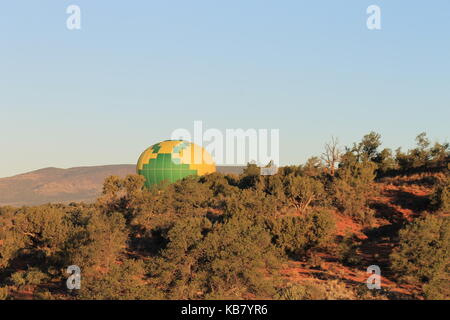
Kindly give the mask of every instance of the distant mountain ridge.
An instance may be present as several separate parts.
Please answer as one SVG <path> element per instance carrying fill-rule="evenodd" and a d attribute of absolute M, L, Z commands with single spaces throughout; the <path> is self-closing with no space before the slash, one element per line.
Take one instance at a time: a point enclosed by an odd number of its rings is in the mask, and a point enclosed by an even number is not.
<path fill-rule="evenodd" d="M 136 165 L 124 164 L 122 165 L 112 165 L 81 167 L 76 167 L 67 169 L 53 168 L 46 168 L 6 178 L 0 178 L 0 206 L 13 206 L 36 205 L 48 203 L 92 202 L 100 195 L 105 178 L 112 175 L 123 177 L 128 174 L 136 174 Z M 238 174 L 242 172 L 243 167 L 235 166 L 218 166 L 216 171 L 224 173 L 231 173 Z"/>

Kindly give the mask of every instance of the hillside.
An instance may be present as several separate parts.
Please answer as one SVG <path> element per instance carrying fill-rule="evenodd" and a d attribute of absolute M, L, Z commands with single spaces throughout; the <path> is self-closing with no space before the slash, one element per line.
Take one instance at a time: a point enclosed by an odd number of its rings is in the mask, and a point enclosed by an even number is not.
<path fill-rule="evenodd" d="M 373 265 L 379 265 L 383 270 L 381 279 L 384 288 L 382 292 L 388 299 L 415 299 L 420 295 L 421 291 L 419 286 L 398 281 L 390 268 L 390 262 L 389 257 L 399 245 L 398 231 L 409 222 L 427 215 L 428 197 L 433 191 L 431 180 L 444 178 L 441 174 L 426 173 L 380 179 L 377 184 L 379 193 L 371 202 L 371 206 L 374 210 L 374 220 L 372 226 L 368 228 L 346 217 L 337 211 L 333 213 L 337 221 L 337 234 L 342 236 L 349 232 L 354 233 L 355 255 L 359 255 L 360 263 L 356 264 L 342 262 L 335 255 L 328 253 L 318 253 L 315 261 L 311 266 L 311 261 L 289 261 L 283 272 L 284 277 L 292 282 L 301 283 L 312 281 L 318 284 L 324 284 L 328 281 L 338 278 L 356 289 L 367 280 L 366 266 Z"/>
<path fill-rule="evenodd" d="M 6 178 L 0 178 L 0 206 L 12 206 L 35 205 L 50 203 L 91 202 L 98 197 L 101 192 L 103 183 L 106 177 L 113 175 L 121 177 L 135 173 L 135 165 L 127 164 L 123 165 L 113 165 L 82 167 L 76 167 L 67 169 L 53 168 L 46 168 Z M 242 172 L 242 167 L 220 166 L 216 170 L 222 173 L 238 173 Z"/>
<path fill-rule="evenodd" d="M 427 149 L 421 146 L 395 156 L 375 151 L 381 142 L 373 143 L 379 136 L 372 133 L 363 138 L 362 142 L 341 156 L 339 165 L 332 174 L 326 163 L 309 161 L 304 165 L 281 167 L 276 175 L 262 175 L 258 167 L 250 163 L 239 176 L 229 176 L 219 173 L 199 179 L 186 179 L 175 182 L 157 192 L 147 192 L 142 179 L 136 176 L 119 178 L 134 172 L 134 165 L 109 166 L 65 169 L 48 168 L 0 180 L 0 201 L 15 204 L 47 202 L 74 202 L 69 204 L 51 204 L 17 208 L 0 206 L 0 299 L 74 299 L 87 300 L 148 299 L 191 300 L 232 299 L 343 300 L 450 299 L 450 293 L 450 195 L 449 146 L 438 144 Z M 83 272 L 83 284 L 78 292 L 67 291 L 67 275 L 61 266 L 78 265 Z M 218 172 L 239 173 L 242 167 L 219 167 Z M 90 201 L 101 192 L 103 179 L 110 175 L 120 176 L 103 182 L 103 192 L 93 204 L 80 203 Z"/>
<path fill-rule="evenodd" d="M 8 271 L 0 274 L 0 282 L 10 283 L 6 290 L 10 299 L 188 299 L 192 297 L 207 299 L 209 280 L 229 287 L 215 294 L 221 298 L 241 297 L 245 299 L 346 300 L 448 299 L 450 293 L 445 283 L 449 277 L 444 263 L 440 268 L 435 262 L 448 260 L 448 223 L 446 210 L 436 211 L 429 204 L 437 183 L 448 178 L 444 173 L 425 173 L 382 178 L 371 182 L 372 192 L 366 196 L 368 201 L 361 210 L 372 213 L 370 225 L 335 207 L 315 204 L 306 212 L 300 212 L 288 205 L 282 195 L 278 197 L 268 194 L 261 196 L 260 186 L 253 189 L 239 189 L 251 180 L 245 172 L 237 185 L 230 185 L 227 179 L 220 175 L 207 177 L 204 181 L 185 180 L 156 194 L 142 192 L 142 186 L 131 180 L 122 180 L 119 189 L 109 188 L 96 205 L 45 206 L 19 209 L 0 207 L 0 222 L 4 225 L 17 225 L 0 233 L 0 248 L 12 248 L 28 254 L 20 256 L 8 254 L 0 255 L 0 263 L 8 262 Z M 62 286 L 65 275 L 48 275 L 36 267 L 41 248 L 33 243 L 42 243 L 42 239 L 59 239 L 58 250 L 64 250 L 65 254 L 57 257 L 69 265 L 79 251 L 89 255 L 89 262 L 82 268 L 87 271 L 81 293 L 70 296 Z M 381 289 L 373 291 L 367 289 L 367 266 L 377 265 L 381 271 Z M 412 276 L 437 265 L 441 281 L 431 283 Z M 20 237 L 32 237 L 32 245 L 22 249 L 23 242 L 12 235 L 21 227 Z M 67 242 L 87 236 L 91 239 L 85 246 L 67 246 Z M 185 288 L 191 286 L 196 290 L 180 290 L 179 284 L 165 277 L 181 276 Z M 260 178 L 257 184 L 288 178 L 282 172 L 277 176 Z M 229 281 L 228 273 L 244 274 L 251 271 L 251 277 Z M 77 238 L 67 238 L 67 228 L 79 234 Z M 410 246 L 417 247 L 415 258 L 410 260 Z M 407 269 L 397 269 L 398 261 L 406 261 Z M 437 234 L 431 245 L 425 238 L 430 234 Z M 209 278 L 194 276 L 200 272 L 214 277 Z M 231 213 L 225 220 L 223 213 L 231 208 Z M 232 208 L 237 198 L 242 206 Z M 54 262 L 48 258 L 47 265 L 51 267 Z M 165 234 L 156 233 L 164 226 Z M 123 275 L 130 276 L 124 284 Z M 185 245 L 195 242 L 198 247 Z M 309 178 L 298 176 L 298 181 Z M 430 258 L 430 252 L 439 259 Z M 207 255 L 208 259 L 201 259 L 202 254 Z M 107 270 L 107 275 L 97 270 Z M 216 201 L 218 195 L 224 201 Z M 155 274 L 149 279 L 146 274 Z M 124 217 L 128 213 L 129 223 Z"/>

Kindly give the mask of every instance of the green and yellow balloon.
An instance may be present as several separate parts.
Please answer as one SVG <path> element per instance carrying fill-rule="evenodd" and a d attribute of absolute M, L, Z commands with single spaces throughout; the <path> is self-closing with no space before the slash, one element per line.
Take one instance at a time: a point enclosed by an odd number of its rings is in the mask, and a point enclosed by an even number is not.
<path fill-rule="evenodd" d="M 215 164 L 210 154 L 203 148 L 191 142 L 180 140 L 168 140 L 153 145 L 144 151 L 139 158 L 137 166 L 137 173 L 145 178 L 145 186 L 148 188 L 164 183 L 172 183 L 191 175 L 199 176 L 215 172 L 216 168 Z"/>

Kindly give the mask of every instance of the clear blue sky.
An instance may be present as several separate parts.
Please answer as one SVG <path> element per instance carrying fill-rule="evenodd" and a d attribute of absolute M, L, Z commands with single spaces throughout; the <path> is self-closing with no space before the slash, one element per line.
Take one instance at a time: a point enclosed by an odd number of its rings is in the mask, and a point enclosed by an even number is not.
<path fill-rule="evenodd" d="M 381 134 L 386 147 L 411 147 L 417 134 L 425 130 L 432 140 L 448 141 L 450 137 L 450 1 L 308 0 L 285 0 L 279 1 L 249 0 L 93 1 L 15 0 L 1 2 L 0 8 L 0 177 L 50 166 L 63 167 L 106 164 L 135 163 L 141 151 L 153 143 L 167 139 L 173 130 L 181 127 L 192 129 L 194 120 L 202 120 L 207 128 L 280 128 L 281 164 L 296 164 L 321 153 L 324 144 L 334 134 L 343 145 L 349 145 L 373 129 Z M 66 7 L 71 4 L 80 5 L 82 12 L 82 30 L 69 32 L 66 27 Z M 382 12 L 382 31 L 371 31 L 366 28 L 366 8 L 372 4 L 380 5 Z"/>

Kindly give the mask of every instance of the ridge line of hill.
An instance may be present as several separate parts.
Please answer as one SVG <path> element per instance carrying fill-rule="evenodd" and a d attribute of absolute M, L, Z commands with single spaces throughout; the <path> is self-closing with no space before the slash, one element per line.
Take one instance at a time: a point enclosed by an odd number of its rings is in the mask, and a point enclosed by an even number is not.
<path fill-rule="evenodd" d="M 50 203 L 93 202 L 100 195 L 105 178 L 112 175 L 123 177 L 129 174 L 135 174 L 136 166 L 133 164 L 120 164 L 116 165 L 85 166 L 68 168 L 66 169 L 53 167 L 49 167 L 19 174 L 10 177 L 0 178 L 0 206 L 13 206 L 36 205 Z M 242 172 L 243 166 L 217 166 L 217 171 L 223 173 L 233 173 L 238 174 Z"/>

